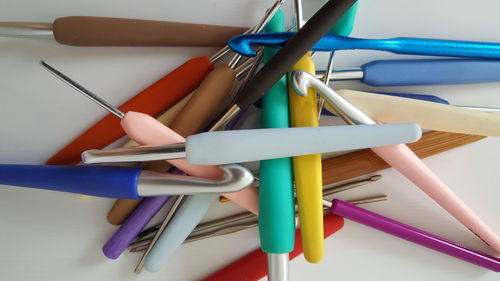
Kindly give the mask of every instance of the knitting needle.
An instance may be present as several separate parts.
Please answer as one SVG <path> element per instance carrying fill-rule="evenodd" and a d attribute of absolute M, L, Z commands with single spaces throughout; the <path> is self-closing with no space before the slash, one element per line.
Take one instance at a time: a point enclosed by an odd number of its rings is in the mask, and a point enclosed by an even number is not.
<path fill-rule="evenodd" d="M 428 195 L 449 213 L 470 230 L 479 238 L 496 251 L 500 253 L 500 238 L 442 181 L 405 145 L 391 146 L 372 148 L 374 152 L 413 182 Z M 311 74 L 297 71 L 293 73 L 292 78 L 297 92 L 305 96 L 310 88 L 315 88 L 345 121 L 351 124 L 376 124 L 376 121 L 351 104 L 332 89 L 323 84 Z"/>
<path fill-rule="evenodd" d="M 47 39 L 52 38 L 61 44 L 76 46 L 224 46 L 231 36 L 244 33 L 247 28 L 240 27 L 160 21 L 118 18 L 76 16 L 58 18 L 52 23 L 1 22 L 0 23 L 0 37 Z"/>

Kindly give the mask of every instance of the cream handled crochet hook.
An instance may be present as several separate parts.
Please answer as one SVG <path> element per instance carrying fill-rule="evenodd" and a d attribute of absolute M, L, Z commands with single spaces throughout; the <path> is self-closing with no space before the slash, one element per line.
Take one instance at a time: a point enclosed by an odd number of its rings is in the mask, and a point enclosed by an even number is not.
<path fill-rule="evenodd" d="M 377 121 L 386 123 L 401 122 L 416 122 L 424 129 L 450 132 L 476 135 L 500 137 L 500 115 L 482 112 L 478 110 L 458 107 L 434 102 L 394 96 L 374 94 L 365 92 L 346 90 L 339 90 L 338 93 L 365 113 Z M 335 110 L 331 106 L 327 106 L 328 110 L 335 114 Z"/>
<path fill-rule="evenodd" d="M 372 148 L 375 153 L 404 175 L 465 226 L 496 251 L 500 253 L 500 238 L 441 180 L 405 145 L 396 145 L 374 148 Z M 376 121 L 372 119 L 333 90 L 325 85 L 319 80 L 313 76 L 305 72 L 297 72 L 293 73 L 291 78 L 298 93 L 305 94 L 311 88 L 315 88 L 335 110 L 345 121 L 351 124 L 376 124 Z"/>

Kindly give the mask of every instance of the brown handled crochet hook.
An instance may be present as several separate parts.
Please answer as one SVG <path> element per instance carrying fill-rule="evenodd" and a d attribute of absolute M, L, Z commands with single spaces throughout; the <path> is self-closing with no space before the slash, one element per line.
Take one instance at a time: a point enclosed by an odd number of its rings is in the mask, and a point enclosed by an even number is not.
<path fill-rule="evenodd" d="M 226 26 L 147 20 L 100 17 L 72 16 L 59 18 L 52 23 L 0 22 L 0 37 L 33 38 L 53 38 L 60 44 L 76 46 L 224 46 L 231 37 L 245 32 L 249 28 L 243 27 Z"/>

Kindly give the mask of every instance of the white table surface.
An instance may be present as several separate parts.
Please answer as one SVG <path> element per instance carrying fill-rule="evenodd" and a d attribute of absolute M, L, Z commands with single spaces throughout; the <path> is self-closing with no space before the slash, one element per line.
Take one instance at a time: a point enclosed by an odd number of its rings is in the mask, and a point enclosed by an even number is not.
<path fill-rule="evenodd" d="M 189 58 L 214 53 L 216 48 L 88 48 L 59 45 L 51 40 L 0 39 L 0 163 L 41 164 L 64 145 L 107 113 L 55 79 L 38 65 L 38 60 L 44 59 L 115 105 L 120 104 Z M 113 199 L 81 199 L 69 194 L 1 186 L 0 192 L 0 280 L 198 280 L 259 246 L 257 228 L 182 246 L 160 272 L 136 275 L 131 271 L 140 256 L 126 253 L 117 260 L 107 260 L 99 249 L 115 229 L 104 220 Z M 347 221 L 345 227 L 339 232 L 326 240 L 324 262 L 315 265 L 307 263 L 302 256 L 291 262 L 291 280 L 498 280 L 498 274 Z M 418 1 L 384 0 L 361 0 L 356 25 L 352 36 L 375 38 L 405 36 L 486 41 L 500 41 L 500 2 L 493 0 L 470 1 L 460 0 L 422 0 Z M 0 21 L 33 21 L 48 22 L 58 17 L 74 15 L 105 16 L 249 26 L 257 22 L 272 0 L 187 0 L 183 1 L 155 0 L 66 1 L 62 0 L 30 1 L 0 0 Z M 498 138 L 489 138 L 424 160 L 481 218 L 500 234 L 499 205 L 500 163 Z M 484 244 L 397 172 L 389 168 L 381 172 L 384 178 L 375 184 L 338 194 L 339 199 L 349 199 L 384 193 L 390 197 L 389 201 L 367 205 L 366 208 L 481 251 L 493 254 Z M 478 85 L 427 87 L 404 87 L 381 89 L 385 91 L 434 94 L 457 104 L 483 105 L 500 107 L 499 83 Z M 335 63 L 336 68 L 356 67 L 373 59 L 396 58 L 392 54 L 366 51 L 338 52 Z M 214 205 L 205 219 L 243 211 L 238 207 L 228 203 Z M 335 88 L 373 89 L 355 82 L 337 84 Z M 320 6 L 322 1 L 305 1 L 307 15 Z M 318 68 L 324 68 L 326 55 L 316 57 Z"/>

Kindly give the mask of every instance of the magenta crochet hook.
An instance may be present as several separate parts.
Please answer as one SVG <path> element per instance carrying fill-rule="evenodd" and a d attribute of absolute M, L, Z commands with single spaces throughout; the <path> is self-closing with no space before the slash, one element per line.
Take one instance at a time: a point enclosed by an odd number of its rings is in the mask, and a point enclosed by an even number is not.
<path fill-rule="evenodd" d="M 331 205 L 331 213 L 359 223 L 381 231 L 406 240 L 443 253 L 493 271 L 500 272 L 500 259 L 462 246 L 456 243 L 423 231 L 369 211 L 337 199 L 334 199 Z"/>

